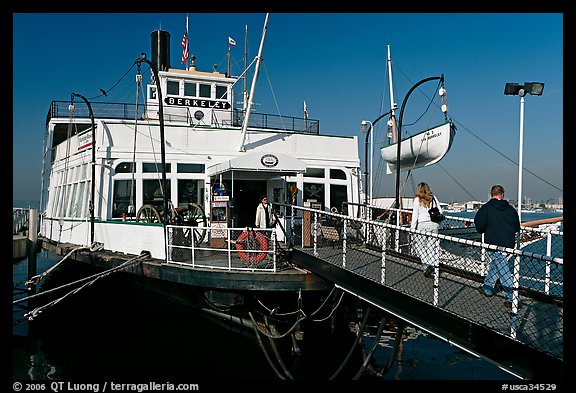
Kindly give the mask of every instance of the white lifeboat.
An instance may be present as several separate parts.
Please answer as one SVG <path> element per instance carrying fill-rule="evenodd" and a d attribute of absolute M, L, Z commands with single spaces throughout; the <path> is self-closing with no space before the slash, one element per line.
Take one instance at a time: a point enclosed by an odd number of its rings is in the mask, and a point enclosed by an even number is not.
<path fill-rule="evenodd" d="M 405 171 L 427 166 L 437 163 L 445 156 L 450 149 L 454 138 L 456 129 L 452 122 L 449 121 L 443 124 L 414 135 L 406 139 L 401 142 L 400 165 L 400 171 Z M 387 174 L 395 173 L 397 166 L 397 143 L 381 148 L 381 154 L 387 166 Z"/>

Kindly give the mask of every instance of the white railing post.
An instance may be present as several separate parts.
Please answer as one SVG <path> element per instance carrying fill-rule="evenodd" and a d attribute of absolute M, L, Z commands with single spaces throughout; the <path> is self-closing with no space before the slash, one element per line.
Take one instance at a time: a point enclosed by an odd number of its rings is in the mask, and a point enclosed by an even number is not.
<path fill-rule="evenodd" d="M 232 246 L 231 237 L 231 228 L 227 228 L 227 248 L 228 262 L 228 266 L 230 270 L 231 268 L 231 250 Z"/>
<path fill-rule="evenodd" d="M 317 247 L 317 235 L 318 217 L 318 212 L 316 211 L 314 211 L 314 228 L 313 232 L 314 236 L 314 256 L 318 256 Z"/>
<path fill-rule="evenodd" d="M 346 268 L 346 264 L 347 244 L 347 225 L 348 219 L 343 219 L 343 248 L 342 263 L 344 268 Z"/>
<path fill-rule="evenodd" d="M 276 255 L 277 246 L 276 241 L 277 243 L 277 239 L 276 228 L 272 229 L 271 239 L 273 243 L 273 269 L 275 273 L 277 270 L 277 253 Z"/>

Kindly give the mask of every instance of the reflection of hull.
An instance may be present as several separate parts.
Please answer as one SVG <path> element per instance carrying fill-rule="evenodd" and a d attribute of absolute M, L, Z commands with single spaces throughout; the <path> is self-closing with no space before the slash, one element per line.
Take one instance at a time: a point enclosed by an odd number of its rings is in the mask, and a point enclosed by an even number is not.
<path fill-rule="evenodd" d="M 409 170 L 431 165 L 441 160 L 449 150 L 452 144 L 455 133 L 455 128 L 452 123 L 447 122 L 439 126 L 422 132 L 402 141 L 401 143 L 400 170 Z M 381 154 L 387 165 L 387 174 L 396 172 L 397 162 L 397 145 L 395 144 L 381 148 Z"/>

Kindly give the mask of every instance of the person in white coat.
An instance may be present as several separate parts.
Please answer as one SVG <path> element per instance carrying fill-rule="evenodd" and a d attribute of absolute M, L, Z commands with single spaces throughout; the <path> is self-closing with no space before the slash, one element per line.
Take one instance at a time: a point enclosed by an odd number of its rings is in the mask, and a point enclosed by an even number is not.
<path fill-rule="evenodd" d="M 411 224 L 411 229 L 415 229 L 434 233 L 438 233 L 439 229 L 439 224 L 431 221 L 428 210 L 432 207 L 432 200 L 439 209 L 442 214 L 443 212 L 437 199 L 433 194 L 429 184 L 422 182 L 417 185 L 413 205 Z M 425 235 L 420 234 L 416 234 L 414 244 L 416 252 L 420 257 L 422 263 L 425 268 L 424 275 L 428 278 L 432 277 L 434 267 L 438 267 L 438 261 L 439 239 Z"/>
<path fill-rule="evenodd" d="M 259 204 L 256 210 L 256 214 L 255 225 L 256 228 L 265 229 L 274 227 L 275 221 L 273 217 L 272 208 L 268 203 L 267 197 L 263 196 L 261 199 Z"/>

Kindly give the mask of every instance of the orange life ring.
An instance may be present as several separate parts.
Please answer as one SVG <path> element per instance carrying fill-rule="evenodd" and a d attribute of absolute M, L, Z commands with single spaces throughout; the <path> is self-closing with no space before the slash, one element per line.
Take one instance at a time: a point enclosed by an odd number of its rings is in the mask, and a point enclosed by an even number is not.
<path fill-rule="evenodd" d="M 255 251 L 259 249 L 263 251 L 268 251 L 268 242 L 265 237 L 261 232 L 257 232 L 253 230 L 246 230 L 240 234 L 236 241 L 235 248 L 238 250 L 253 250 Z M 265 259 L 267 254 L 266 252 L 256 253 L 239 252 L 238 254 L 241 260 L 250 264 L 256 264 Z M 249 247 L 245 247 L 248 242 Z"/>

